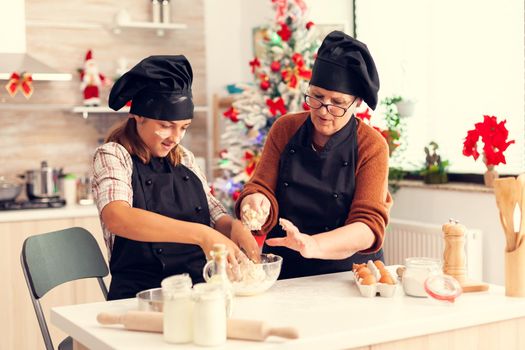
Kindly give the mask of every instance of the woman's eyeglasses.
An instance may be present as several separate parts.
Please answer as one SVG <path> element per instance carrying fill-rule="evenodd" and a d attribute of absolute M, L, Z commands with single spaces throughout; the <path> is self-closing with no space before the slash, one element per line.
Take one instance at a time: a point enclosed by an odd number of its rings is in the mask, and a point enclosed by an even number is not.
<path fill-rule="evenodd" d="M 316 110 L 325 107 L 328 113 L 335 117 L 343 117 L 347 111 L 353 104 L 356 101 L 357 97 L 355 97 L 351 104 L 346 108 L 345 108 L 331 104 L 325 104 L 320 100 L 309 95 L 305 94 L 304 97 L 305 103 L 311 108 Z"/>

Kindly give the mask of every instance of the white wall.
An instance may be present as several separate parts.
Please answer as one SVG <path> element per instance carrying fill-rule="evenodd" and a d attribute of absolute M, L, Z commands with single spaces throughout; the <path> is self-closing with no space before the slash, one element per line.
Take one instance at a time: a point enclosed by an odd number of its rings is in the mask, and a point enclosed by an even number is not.
<path fill-rule="evenodd" d="M 394 203 L 391 214 L 393 218 L 417 221 L 438 224 L 445 224 L 451 217 L 468 227 L 481 229 L 483 233 L 483 280 L 491 283 L 504 285 L 504 257 L 505 237 L 499 221 L 499 215 L 494 194 L 490 193 L 455 191 L 412 188 L 401 188 L 394 196 Z"/>
<path fill-rule="evenodd" d="M 0 51 L 4 53 L 24 53 L 26 50 L 25 16 L 25 0 L 2 0 L 0 3 Z"/>

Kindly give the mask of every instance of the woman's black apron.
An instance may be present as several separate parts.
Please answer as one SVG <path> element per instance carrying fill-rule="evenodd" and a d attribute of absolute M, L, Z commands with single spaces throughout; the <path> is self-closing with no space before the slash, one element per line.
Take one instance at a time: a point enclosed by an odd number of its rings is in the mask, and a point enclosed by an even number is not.
<path fill-rule="evenodd" d="M 276 188 L 276 196 L 279 207 L 279 217 L 288 219 L 298 227 L 300 232 L 307 234 L 315 234 L 335 229 L 344 225 L 349 213 L 355 191 L 355 168 L 358 157 L 357 136 L 357 123 L 354 117 L 328 141 L 322 151 L 318 152 L 313 149 L 312 142 L 314 126 L 309 117 L 289 142 L 280 157 L 279 176 Z M 280 279 L 299 277 L 352 270 L 352 263 L 359 263 L 371 260 L 383 260 L 382 249 L 374 254 L 355 254 L 347 259 L 337 260 L 305 259 L 298 252 L 284 247 L 272 247 L 265 245 L 262 250 L 266 253 L 272 253 L 283 257 L 283 262 Z M 285 233 L 278 223 L 268 234 L 268 238 L 284 237 Z"/>
<path fill-rule="evenodd" d="M 206 260 L 205 256 L 201 248 L 197 245 L 177 243 L 152 243 L 135 241 L 115 235 L 110 264 L 112 278 L 108 298 L 110 300 L 134 297 L 137 292 L 152 288 L 160 287 L 160 282 L 166 277 L 176 274 L 189 273 L 194 283 L 203 282 L 202 270 Z M 180 220 L 210 225 L 210 215 L 206 196 L 201 181 L 192 171 L 182 164 L 174 166 L 165 158 L 154 158 L 147 164 L 143 164 L 136 156 L 132 156 L 133 164 L 132 182 L 133 194 L 133 207 L 142 209 Z"/>

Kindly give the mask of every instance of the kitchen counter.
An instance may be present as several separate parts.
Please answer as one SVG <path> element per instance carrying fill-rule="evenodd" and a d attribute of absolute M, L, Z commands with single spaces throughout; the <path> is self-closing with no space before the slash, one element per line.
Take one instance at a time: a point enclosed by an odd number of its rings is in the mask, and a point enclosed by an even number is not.
<path fill-rule="evenodd" d="M 0 222 L 14 222 L 38 220 L 59 219 L 68 218 L 91 217 L 98 216 L 98 211 L 95 205 L 71 205 L 58 208 L 32 209 L 0 211 Z"/>
<path fill-rule="evenodd" d="M 267 349 L 271 348 L 288 349 L 402 349 L 406 348 L 421 349 L 525 349 L 525 336 L 518 331 L 525 326 L 525 298 L 510 298 L 504 296 L 504 288 L 491 284 L 488 292 L 466 293 L 459 297 L 455 303 L 440 302 L 429 298 L 406 297 L 400 287 L 393 298 L 372 297 L 366 298 L 360 296 L 350 272 L 339 273 L 278 281 L 268 292 L 258 296 L 234 298 L 232 318 L 256 319 L 268 321 L 272 326 L 294 326 L 299 330 L 300 339 L 287 341 L 272 337 L 265 342 L 253 342 L 228 340 L 223 349 Z M 163 342 L 162 334 L 126 331 L 119 327 L 103 327 L 96 322 L 96 315 L 101 312 L 112 312 L 119 313 L 138 308 L 135 299 L 122 300 L 52 308 L 50 321 L 76 340 L 80 348 L 103 349 L 200 349 L 192 344 L 176 345 Z"/>

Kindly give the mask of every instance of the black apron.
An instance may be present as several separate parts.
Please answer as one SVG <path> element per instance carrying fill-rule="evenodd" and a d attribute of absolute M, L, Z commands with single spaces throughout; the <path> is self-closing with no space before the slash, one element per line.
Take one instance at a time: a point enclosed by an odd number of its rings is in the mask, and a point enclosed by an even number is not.
<path fill-rule="evenodd" d="M 197 245 L 177 243 L 154 243 L 134 241 L 116 235 L 111 256 L 110 267 L 112 279 L 108 296 L 108 300 L 120 299 L 134 297 L 138 291 L 160 287 L 160 282 L 166 277 L 176 274 L 189 273 L 193 283 L 203 282 L 202 272 L 206 259 L 202 249 Z M 132 181 L 133 195 L 133 207 L 151 211 L 174 219 L 210 225 L 210 215 L 206 196 L 201 181 L 192 171 L 182 164 L 174 166 L 165 158 L 152 158 L 149 164 L 144 164 L 136 157 L 132 155 L 133 165 Z"/>
<path fill-rule="evenodd" d="M 355 187 L 355 168 L 358 157 L 357 136 L 357 123 L 354 116 L 344 127 L 331 137 L 321 152 L 313 150 L 312 141 L 314 126 L 309 117 L 288 142 L 280 158 L 279 176 L 275 192 L 279 207 L 279 217 L 288 219 L 297 226 L 300 232 L 307 234 L 315 234 L 335 229 L 344 226 L 352 203 Z M 283 257 L 283 264 L 279 279 L 307 276 L 351 270 L 353 263 L 359 263 L 371 260 L 383 260 L 382 249 L 374 254 L 355 254 L 347 259 L 337 260 L 305 259 L 297 252 L 288 248 L 263 246 L 264 253 L 272 253 Z M 283 237 L 287 236 L 278 223 L 269 233 L 267 238 Z"/>

